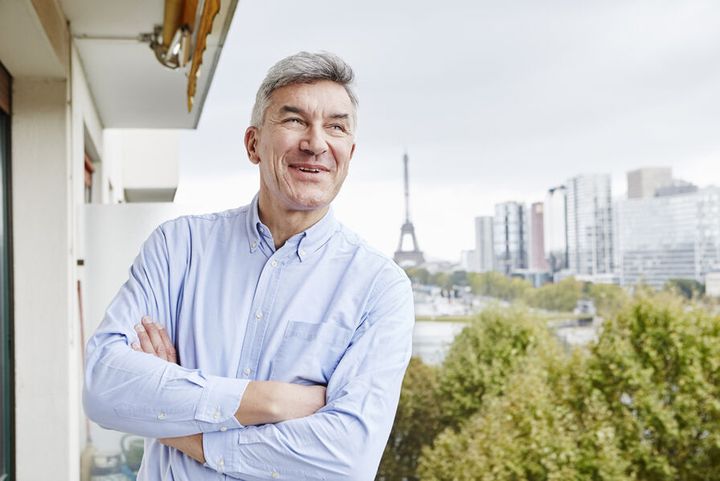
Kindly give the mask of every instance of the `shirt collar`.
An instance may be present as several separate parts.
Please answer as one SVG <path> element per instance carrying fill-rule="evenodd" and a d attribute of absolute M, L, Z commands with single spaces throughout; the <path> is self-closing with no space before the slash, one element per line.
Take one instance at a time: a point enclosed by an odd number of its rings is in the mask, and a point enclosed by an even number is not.
<path fill-rule="evenodd" d="M 322 247 L 339 228 L 339 222 L 335 219 L 332 207 L 330 207 L 325 215 L 317 222 L 304 231 L 293 236 L 285 243 L 291 245 L 296 244 L 295 252 L 299 259 L 302 261 Z M 260 227 L 267 229 L 260 220 L 258 204 L 259 202 L 259 192 L 254 197 L 249 207 L 246 226 L 250 252 L 255 252 L 259 247 L 262 240 L 260 236 Z"/>

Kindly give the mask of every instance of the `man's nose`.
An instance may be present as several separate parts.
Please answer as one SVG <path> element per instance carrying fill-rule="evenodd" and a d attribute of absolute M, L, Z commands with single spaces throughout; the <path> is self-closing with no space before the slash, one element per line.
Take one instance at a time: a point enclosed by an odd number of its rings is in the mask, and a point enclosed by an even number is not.
<path fill-rule="evenodd" d="M 314 127 L 307 130 L 305 135 L 300 143 L 300 149 L 304 152 L 311 155 L 318 156 L 326 152 L 328 147 L 320 129 Z"/>

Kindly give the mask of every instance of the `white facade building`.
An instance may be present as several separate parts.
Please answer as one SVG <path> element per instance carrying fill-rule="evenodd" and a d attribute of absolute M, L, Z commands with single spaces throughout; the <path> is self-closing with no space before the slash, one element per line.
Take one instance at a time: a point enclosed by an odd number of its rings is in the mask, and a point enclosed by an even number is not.
<path fill-rule="evenodd" d="M 495 270 L 507 275 L 518 269 L 527 269 L 528 263 L 529 221 L 527 208 L 524 204 L 516 202 L 506 202 L 495 205 L 495 213 L 493 225 L 494 263 Z"/>
<path fill-rule="evenodd" d="M 707 274 L 720 269 L 720 188 L 706 188 L 694 193 L 649 198 L 629 199 L 617 203 L 618 251 L 619 272 L 622 285 L 633 285 L 641 282 L 660 288 L 670 279 L 693 279 L 703 283 Z"/>
<path fill-rule="evenodd" d="M 672 169 L 668 167 L 648 167 L 627 172 L 628 194 L 629 199 L 654 197 L 656 192 L 659 188 L 667 186 L 672 183 Z"/>
<path fill-rule="evenodd" d="M 556 272 L 567 269 L 568 265 L 567 213 L 567 199 L 565 186 L 558 186 L 548 190 L 544 203 L 544 209 L 543 223 L 545 256 L 551 271 Z"/>
<path fill-rule="evenodd" d="M 486 272 L 494 270 L 493 228 L 493 217 L 489 216 L 481 216 L 475 218 L 475 269 L 476 272 Z"/>
<path fill-rule="evenodd" d="M 613 228 L 613 214 L 610 175 L 582 175 L 570 179 L 566 182 L 567 200 L 567 229 L 569 270 L 578 275 L 591 276 L 612 274 L 614 269 Z"/>

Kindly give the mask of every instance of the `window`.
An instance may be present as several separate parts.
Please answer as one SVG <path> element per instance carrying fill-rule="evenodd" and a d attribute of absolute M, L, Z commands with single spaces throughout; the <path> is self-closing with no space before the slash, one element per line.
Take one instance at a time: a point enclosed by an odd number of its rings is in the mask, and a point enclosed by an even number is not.
<path fill-rule="evenodd" d="M 11 289 L 11 244 L 9 195 L 10 177 L 10 110 L 11 106 L 10 91 L 10 76 L 0 63 L 0 481 L 13 479 L 13 400 L 12 363 L 13 359 L 12 348 Z"/>

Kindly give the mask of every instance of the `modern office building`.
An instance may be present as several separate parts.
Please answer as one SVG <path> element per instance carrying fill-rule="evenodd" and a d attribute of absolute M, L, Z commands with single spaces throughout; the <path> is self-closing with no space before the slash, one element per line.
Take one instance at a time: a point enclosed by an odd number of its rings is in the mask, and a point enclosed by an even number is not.
<path fill-rule="evenodd" d="M 558 272 L 568 268 L 568 249 L 567 226 L 567 198 L 565 186 L 561 185 L 548 190 L 544 203 L 543 219 L 544 227 L 544 243 L 545 255 L 549 268 L 551 272 Z"/>
<path fill-rule="evenodd" d="M 528 268 L 530 271 L 545 272 L 549 270 L 549 266 L 545 256 L 544 237 L 544 202 L 536 202 L 531 205 L 530 210 L 529 222 L 528 263 Z"/>
<path fill-rule="evenodd" d="M 655 196 L 656 189 L 672 184 L 672 172 L 671 168 L 663 167 L 648 167 L 627 172 L 628 194 L 628 198 L 632 199 L 637 198 L 646 198 Z"/>
<path fill-rule="evenodd" d="M 493 229 L 493 224 L 494 218 L 491 216 L 481 216 L 475 218 L 475 254 L 474 259 L 476 263 L 474 266 L 476 272 L 483 272 L 492 271 L 494 267 Z"/>
<path fill-rule="evenodd" d="M 495 205 L 495 213 L 493 225 L 494 257 L 495 261 L 494 269 L 509 276 L 514 270 L 528 268 L 528 257 L 529 225 L 527 208 L 524 204 L 516 202 L 507 202 Z"/>
<path fill-rule="evenodd" d="M 617 203 L 617 243 L 620 280 L 623 285 L 634 285 L 640 282 L 656 287 L 662 287 L 669 279 L 693 279 L 703 283 L 707 274 L 720 270 L 720 188 L 707 188 L 695 192 L 649 198 L 629 199 Z"/>
<path fill-rule="evenodd" d="M 610 175 L 602 174 L 600 175 L 583 175 L 572 178 L 566 182 L 567 202 L 567 231 L 569 268 L 573 273 L 583 276 L 599 276 L 611 274 L 614 268 L 613 249 L 613 216 Z"/>

